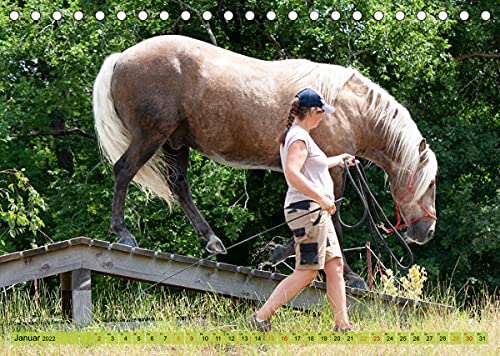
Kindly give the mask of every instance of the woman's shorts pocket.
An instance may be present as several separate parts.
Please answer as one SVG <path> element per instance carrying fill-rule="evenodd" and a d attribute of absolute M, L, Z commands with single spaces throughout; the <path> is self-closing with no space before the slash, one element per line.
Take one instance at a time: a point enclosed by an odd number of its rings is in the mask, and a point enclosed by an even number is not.
<path fill-rule="evenodd" d="M 299 247 L 300 249 L 300 263 L 301 265 L 312 264 L 318 264 L 318 243 L 314 242 L 315 243 L 301 243 Z"/>

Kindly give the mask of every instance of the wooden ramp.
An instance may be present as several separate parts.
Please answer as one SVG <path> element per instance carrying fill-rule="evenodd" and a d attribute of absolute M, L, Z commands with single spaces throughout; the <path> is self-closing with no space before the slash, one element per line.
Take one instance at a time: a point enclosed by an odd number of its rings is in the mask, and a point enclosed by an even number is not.
<path fill-rule="evenodd" d="M 91 273 L 97 273 L 179 288 L 183 288 L 205 292 L 211 292 L 233 297 L 259 301 L 264 301 L 276 286 L 286 275 L 239 266 L 139 248 L 132 248 L 128 246 L 84 237 L 79 237 L 37 248 L 0 256 L 0 287 L 1 287 L 60 274 L 63 311 L 75 322 L 86 324 L 92 322 L 91 283 Z M 396 305 L 403 309 L 412 306 L 426 309 L 432 306 L 448 310 L 447 306 L 378 294 L 353 288 L 346 287 L 348 308 L 368 306 L 376 300 L 378 305 Z M 292 307 L 308 309 L 325 302 L 325 283 L 314 281 L 289 303 Z"/>

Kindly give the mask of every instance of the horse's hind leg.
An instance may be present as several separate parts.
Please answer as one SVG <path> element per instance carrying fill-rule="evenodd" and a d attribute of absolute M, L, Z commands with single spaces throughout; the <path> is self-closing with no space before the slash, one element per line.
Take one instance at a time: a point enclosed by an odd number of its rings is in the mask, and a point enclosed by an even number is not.
<path fill-rule="evenodd" d="M 346 285 L 350 287 L 359 289 L 368 290 L 366 283 L 363 278 L 351 270 L 347 262 L 344 251 L 342 242 L 343 238 L 342 232 L 342 228 L 339 217 L 339 213 L 340 207 L 339 207 L 333 217 L 333 223 L 342 252 L 343 259 L 344 263 L 344 277 L 347 281 Z"/>
<path fill-rule="evenodd" d="M 128 230 L 125 225 L 124 218 L 125 200 L 129 184 L 141 167 L 155 154 L 161 143 L 148 142 L 136 140 L 131 143 L 129 147 L 119 160 L 114 165 L 113 170 L 115 178 L 112 210 L 111 231 L 119 235 L 119 242 L 134 247 L 138 245 L 134 237 Z"/>
<path fill-rule="evenodd" d="M 169 157 L 169 179 L 171 186 L 173 192 L 184 213 L 188 216 L 198 236 L 208 241 L 205 249 L 212 253 L 227 253 L 222 242 L 214 233 L 193 202 L 190 191 L 188 179 L 189 147 L 183 146 L 178 149 L 173 149 L 166 143 L 163 148 Z"/>

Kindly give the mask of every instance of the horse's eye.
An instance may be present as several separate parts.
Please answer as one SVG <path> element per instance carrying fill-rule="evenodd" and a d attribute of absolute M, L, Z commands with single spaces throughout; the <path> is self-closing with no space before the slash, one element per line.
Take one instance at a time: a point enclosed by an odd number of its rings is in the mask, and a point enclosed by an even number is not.
<path fill-rule="evenodd" d="M 432 180 L 429 185 L 429 188 L 431 188 L 435 185 L 435 181 L 433 180 Z"/>

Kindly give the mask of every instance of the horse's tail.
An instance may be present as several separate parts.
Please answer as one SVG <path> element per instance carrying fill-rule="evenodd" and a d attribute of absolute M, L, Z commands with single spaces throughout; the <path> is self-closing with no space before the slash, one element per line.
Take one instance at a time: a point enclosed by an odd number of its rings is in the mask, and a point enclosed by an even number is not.
<path fill-rule="evenodd" d="M 120 53 L 114 53 L 106 59 L 101 68 L 94 84 L 93 93 L 93 107 L 95 119 L 95 128 L 100 148 L 105 159 L 113 165 L 120 158 L 130 145 L 131 137 L 129 132 L 116 112 L 114 103 L 111 94 L 111 83 L 114 67 L 121 55 Z M 165 200 L 170 205 L 173 200 L 173 196 L 166 179 L 167 176 L 166 171 L 167 163 L 158 153 L 146 163 L 138 172 L 133 179 L 146 193 L 152 192 Z"/>

